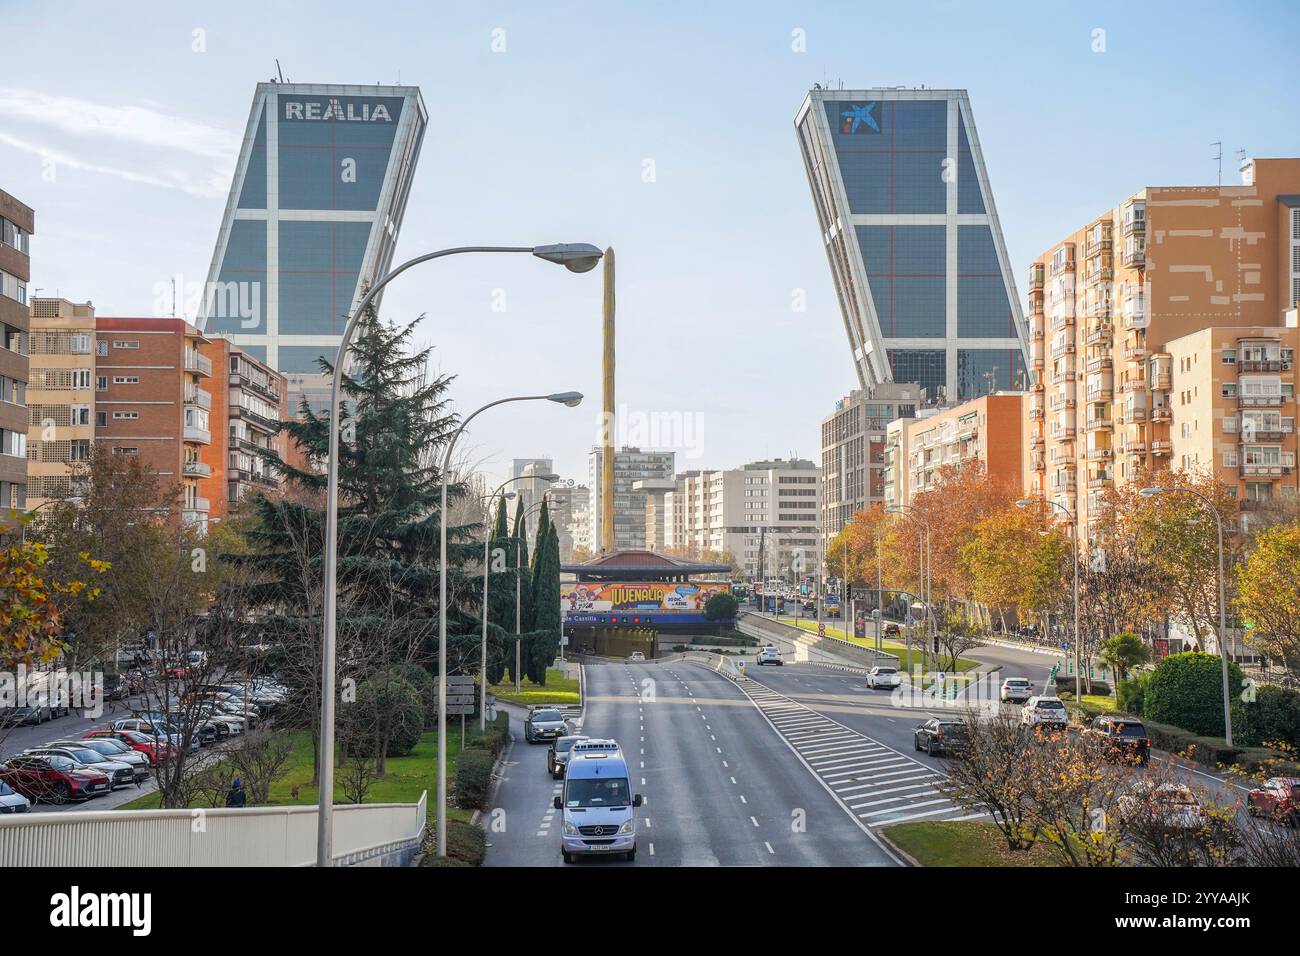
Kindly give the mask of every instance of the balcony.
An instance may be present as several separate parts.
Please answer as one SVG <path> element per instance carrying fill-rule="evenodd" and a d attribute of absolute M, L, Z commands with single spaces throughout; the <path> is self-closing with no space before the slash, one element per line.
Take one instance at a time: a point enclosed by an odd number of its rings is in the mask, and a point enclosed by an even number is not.
<path fill-rule="evenodd" d="M 1239 439 L 1243 443 L 1249 443 L 1261 441 L 1283 441 L 1289 432 L 1279 429 L 1268 429 L 1260 428 L 1250 429 L 1242 428 Z"/>
<path fill-rule="evenodd" d="M 1160 390 L 1167 390 L 1171 388 L 1172 382 L 1171 372 L 1166 371 L 1155 373 L 1152 388 Z"/>
<path fill-rule="evenodd" d="M 1051 485 L 1053 492 L 1074 492 L 1077 487 L 1076 481 L 1072 479 L 1056 479 Z"/>
<path fill-rule="evenodd" d="M 1127 345 L 1124 351 L 1125 359 L 1131 362 L 1144 360 L 1148 353 L 1147 348 L 1143 345 Z"/>
<path fill-rule="evenodd" d="M 1265 360 L 1240 360 L 1237 364 L 1239 372 L 1277 372 L 1290 370 L 1292 363 L 1279 359 L 1269 359 Z"/>
<path fill-rule="evenodd" d="M 1101 262 L 1090 266 L 1086 272 L 1084 278 L 1084 282 L 1085 286 L 1090 286 L 1102 281 L 1110 281 L 1113 277 L 1113 266 L 1107 257 L 1106 261 Z"/>
<path fill-rule="evenodd" d="M 1291 473 L 1292 467 L 1280 464 L 1241 464 L 1240 469 L 1242 477 L 1282 477 Z"/>
<path fill-rule="evenodd" d="M 207 377 L 211 377 L 213 370 L 211 360 L 196 352 L 188 350 L 185 353 L 184 366 L 187 371 L 196 372 Z"/>
<path fill-rule="evenodd" d="M 1095 431 L 1101 429 L 1109 429 L 1113 428 L 1113 423 L 1112 419 L 1101 417 L 1087 419 L 1085 427 L 1087 431 Z"/>
<path fill-rule="evenodd" d="M 1146 451 L 1146 443 L 1143 441 L 1134 441 L 1127 444 L 1121 449 L 1121 453 L 1128 455 L 1144 455 Z"/>
<path fill-rule="evenodd" d="M 1147 418 L 1147 411 L 1145 407 L 1140 408 L 1136 407 L 1132 408 L 1125 407 L 1120 409 L 1118 413 L 1118 420 L 1120 424 L 1128 424 L 1145 421 Z"/>
<path fill-rule="evenodd" d="M 211 444 L 211 434 L 208 430 L 188 425 L 183 426 L 183 441 L 195 442 L 203 444 Z"/>
<path fill-rule="evenodd" d="M 1053 358 L 1059 358 L 1075 352 L 1075 344 L 1072 342 L 1066 342 L 1053 346 L 1051 354 Z"/>
<path fill-rule="evenodd" d="M 187 461 L 183 463 L 182 472 L 184 476 L 205 478 L 211 476 L 211 468 L 208 464 L 198 461 Z"/>
<path fill-rule="evenodd" d="M 1239 395 L 1238 400 L 1239 404 L 1244 407 L 1276 407 L 1282 404 L 1284 397 L 1280 394 L 1271 394 L 1269 395 Z"/>
<path fill-rule="evenodd" d="M 1096 236 L 1090 232 L 1085 248 L 1085 256 L 1090 258 L 1104 251 L 1112 248 L 1112 237 L 1109 229 L 1103 231 L 1100 237 Z"/>
<path fill-rule="evenodd" d="M 1106 323 L 1091 327 L 1085 338 L 1085 344 L 1089 345 L 1106 344 L 1110 342 L 1114 333 L 1114 329 L 1112 325 Z"/>
<path fill-rule="evenodd" d="M 1112 457 L 1113 449 L 1109 447 L 1088 448 L 1086 457 L 1090 460 L 1107 460 Z"/>
<path fill-rule="evenodd" d="M 1041 422 L 1044 417 L 1044 410 L 1041 404 L 1031 405 L 1029 413 L 1031 420 Z"/>
<path fill-rule="evenodd" d="M 210 411 L 212 402 L 212 397 L 210 393 L 203 389 L 195 386 L 187 386 L 184 400 L 186 404 L 194 405 L 206 411 Z"/>
<path fill-rule="evenodd" d="M 1045 333 L 1040 323 L 1031 329 L 1031 341 L 1038 342 L 1044 341 Z"/>
<path fill-rule="evenodd" d="M 1145 329 L 1149 323 L 1144 296 L 1132 296 L 1124 300 L 1122 310 L 1123 324 L 1126 329 Z"/>
<path fill-rule="evenodd" d="M 1159 406 L 1152 409 L 1151 418 L 1152 422 L 1170 422 L 1172 419 L 1172 408 L 1168 406 Z"/>
<path fill-rule="evenodd" d="M 1086 361 L 1086 372 L 1093 373 L 1113 368 L 1113 359 L 1108 355 L 1090 358 Z"/>
<path fill-rule="evenodd" d="M 261 414 L 238 405 L 232 405 L 230 410 L 234 416 L 242 419 L 269 432 L 275 432 L 279 427 L 279 423 Z"/>
<path fill-rule="evenodd" d="M 1168 440 L 1153 440 L 1151 443 L 1152 454 L 1156 456 L 1168 456 L 1172 454 L 1172 443 Z"/>
<path fill-rule="evenodd" d="M 1039 262 L 1031 265 L 1030 272 L 1029 289 L 1033 291 L 1043 290 L 1045 279 L 1045 266 Z"/>
<path fill-rule="evenodd" d="M 1062 258 L 1059 262 L 1054 259 L 1051 266 L 1050 275 L 1054 277 L 1068 273 L 1074 273 L 1076 266 L 1076 262 L 1073 253 L 1073 249 L 1070 247 L 1068 255 Z"/>
<path fill-rule="evenodd" d="M 1126 217 L 1123 227 L 1123 235 L 1127 236 L 1145 233 L 1145 215 L 1143 210 L 1142 214 Z"/>
<path fill-rule="evenodd" d="M 1121 261 L 1123 266 L 1133 268 L 1143 268 L 1145 265 L 1145 249 L 1143 245 L 1142 247 L 1126 248 L 1121 255 Z"/>
<path fill-rule="evenodd" d="M 1093 476 L 1088 479 L 1088 486 L 1089 490 L 1098 490 L 1109 487 L 1113 485 L 1113 478 L 1109 476 L 1100 475 L 1102 476 Z"/>

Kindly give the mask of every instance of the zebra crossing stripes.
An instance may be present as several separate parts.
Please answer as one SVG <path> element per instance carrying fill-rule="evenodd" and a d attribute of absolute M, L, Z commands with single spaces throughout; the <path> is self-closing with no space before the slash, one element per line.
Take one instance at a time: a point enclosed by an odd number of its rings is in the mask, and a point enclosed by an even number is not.
<path fill-rule="evenodd" d="M 873 828 L 920 819 L 973 819 L 979 817 L 952 803 L 936 788 L 942 772 L 839 723 L 753 680 L 737 684 L 836 800 L 865 827 Z"/>

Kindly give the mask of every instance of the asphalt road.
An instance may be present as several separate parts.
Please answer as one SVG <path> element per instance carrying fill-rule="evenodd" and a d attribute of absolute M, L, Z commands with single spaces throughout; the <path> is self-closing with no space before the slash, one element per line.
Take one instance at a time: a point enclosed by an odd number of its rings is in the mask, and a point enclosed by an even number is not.
<path fill-rule="evenodd" d="M 586 703 L 581 733 L 619 740 L 633 776 L 633 790 L 642 794 L 645 802 L 638 815 L 639 845 L 635 863 L 596 860 L 577 865 L 633 866 L 835 866 L 896 865 L 896 861 L 865 825 L 855 819 L 773 728 L 761 710 L 729 680 L 703 666 L 682 661 L 643 664 L 597 663 L 585 665 Z M 494 807 L 488 812 L 488 866 L 559 866 L 560 814 L 550 806 L 559 784 L 546 772 L 546 747 L 524 743 L 517 725 Z"/>

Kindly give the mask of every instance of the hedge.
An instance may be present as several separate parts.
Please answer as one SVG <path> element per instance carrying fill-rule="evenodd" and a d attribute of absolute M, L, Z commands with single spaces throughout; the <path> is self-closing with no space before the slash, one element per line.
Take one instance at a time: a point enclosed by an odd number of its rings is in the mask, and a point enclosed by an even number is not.
<path fill-rule="evenodd" d="M 1234 737 L 1245 745 L 1260 746 L 1281 743 L 1300 748 L 1300 692 L 1271 685 L 1266 685 L 1257 689 L 1255 702 L 1243 705 L 1241 727 L 1234 725 Z"/>
<path fill-rule="evenodd" d="M 480 748 L 467 748 L 458 755 L 454 782 L 456 805 L 465 809 L 486 809 L 491 780 L 491 772 L 495 761 L 493 755 L 487 750 Z"/>
<path fill-rule="evenodd" d="M 1143 718 L 1182 728 L 1194 735 L 1212 735 L 1221 731 L 1224 723 L 1222 669 L 1221 657 L 1200 652 L 1173 654 L 1163 659 L 1147 680 L 1143 693 Z M 1239 700 L 1242 684 L 1242 672 L 1235 663 L 1229 663 L 1229 699 Z"/>
<path fill-rule="evenodd" d="M 1191 757 L 1195 762 L 1211 767 L 1216 767 L 1221 764 L 1229 765 L 1236 761 L 1242 750 L 1236 747 L 1228 748 L 1224 738 L 1198 735 L 1178 727 L 1154 721 L 1144 717 L 1142 721 L 1155 748 L 1181 755 L 1192 748 Z"/>
<path fill-rule="evenodd" d="M 437 856 L 436 847 L 430 840 L 429 848 L 421 861 L 421 866 L 437 867 L 446 866 L 478 866 L 483 863 L 486 853 L 486 835 L 481 828 L 463 821 L 449 820 L 447 824 L 447 857 Z"/>

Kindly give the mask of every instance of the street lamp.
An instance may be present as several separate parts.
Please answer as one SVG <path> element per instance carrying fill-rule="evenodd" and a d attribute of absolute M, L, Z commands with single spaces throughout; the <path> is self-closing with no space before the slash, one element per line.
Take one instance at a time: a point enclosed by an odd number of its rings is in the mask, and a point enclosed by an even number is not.
<path fill-rule="evenodd" d="M 1219 629 L 1217 637 L 1218 649 L 1221 660 L 1225 734 L 1225 743 L 1230 749 L 1233 745 L 1232 724 L 1230 708 L 1229 674 L 1226 641 L 1226 595 L 1223 529 L 1222 518 L 1217 507 L 1209 497 L 1194 489 L 1178 486 L 1152 486 L 1140 489 L 1139 493 L 1142 497 L 1151 498 L 1167 494 L 1181 493 L 1194 496 L 1207 506 L 1216 523 L 1218 558 Z"/>
<path fill-rule="evenodd" d="M 492 539 L 492 529 L 490 523 L 492 519 L 492 502 L 499 494 L 504 498 L 514 497 L 514 491 L 502 493 L 505 487 L 513 482 L 531 478 L 551 483 L 559 480 L 559 476 L 554 474 L 534 474 L 528 473 L 511 478 L 499 485 L 487 498 L 487 527 L 485 531 L 484 554 L 484 577 L 481 654 L 481 685 L 480 730 L 485 730 L 486 720 L 487 674 L 487 646 L 490 556 L 490 543 Z"/>
<path fill-rule="evenodd" d="M 1052 499 L 1021 499 L 1016 502 L 1017 507 L 1026 508 L 1040 503 L 1044 503 L 1060 509 L 1065 515 L 1072 528 L 1073 576 L 1073 613 L 1075 673 L 1076 682 L 1075 695 L 1076 702 L 1082 699 L 1081 682 L 1081 662 L 1079 608 L 1079 553 L 1077 537 L 1077 523 L 1073 512 L 1064 505 Z"/>
<path fill-rule="evenodd" d="M 437 826 L 436 841 L 438 856 L 447 856 L 446 835 L 446 803 L 447 793 L 446 770 L 447 748 L 446 733 L 447 678 L 447 489 L 451 458 L 458 440 L 472 420 L 488 409 L 507 403 L 546 400 L 572 408 L 580 404 L 583 397 L 580 392 L 568 391 L 542 395 L 515 396 L 496 400 L 480 407 L 463 420 L 448 442 L 444 456 L 440 476 L 439 567 L 439 638 L 438 671 L 439 676 L 438 719 Z"/>
<path fill-rule="evenodd" d="M 886 507 L 886 513 L 898 514 L 911 520 L 924 530 L 924 537 L 921 548 L 921 579 L 919 585 L 929 621 L 932 641 L 937 635 L 937 625 L 932 606 L 932 562 L 930 525 L 922 510 L 913 505 L 896 505 Z M 922 642 L 922 662 L 923 669 L 927 650 Z"/>
<path fill-rule="evenodd" d="M 336 662 L 337 545 L 340 420 L 340 399 L 343 370 L 355 330 L 366 310 L 383 288 L 397 276 L 416 265 L 438 258 L 467 253 L 527 253 L 549 262 L 560 264 L 572 272 L 586 272 L 595 267 L 603 254 L 596 246 L 587 244 L 552 244 L 527 247 L 478 246 L 455 247 L 424 254 L 403 262 L 378 279 L 353 310 L 345 326 L 335 357 L 330 403 L 325 542 L 323 561 L 323 619 L 318 826 L 317 866 L 332 865 L 332 834 L 335 666 Z"/>

